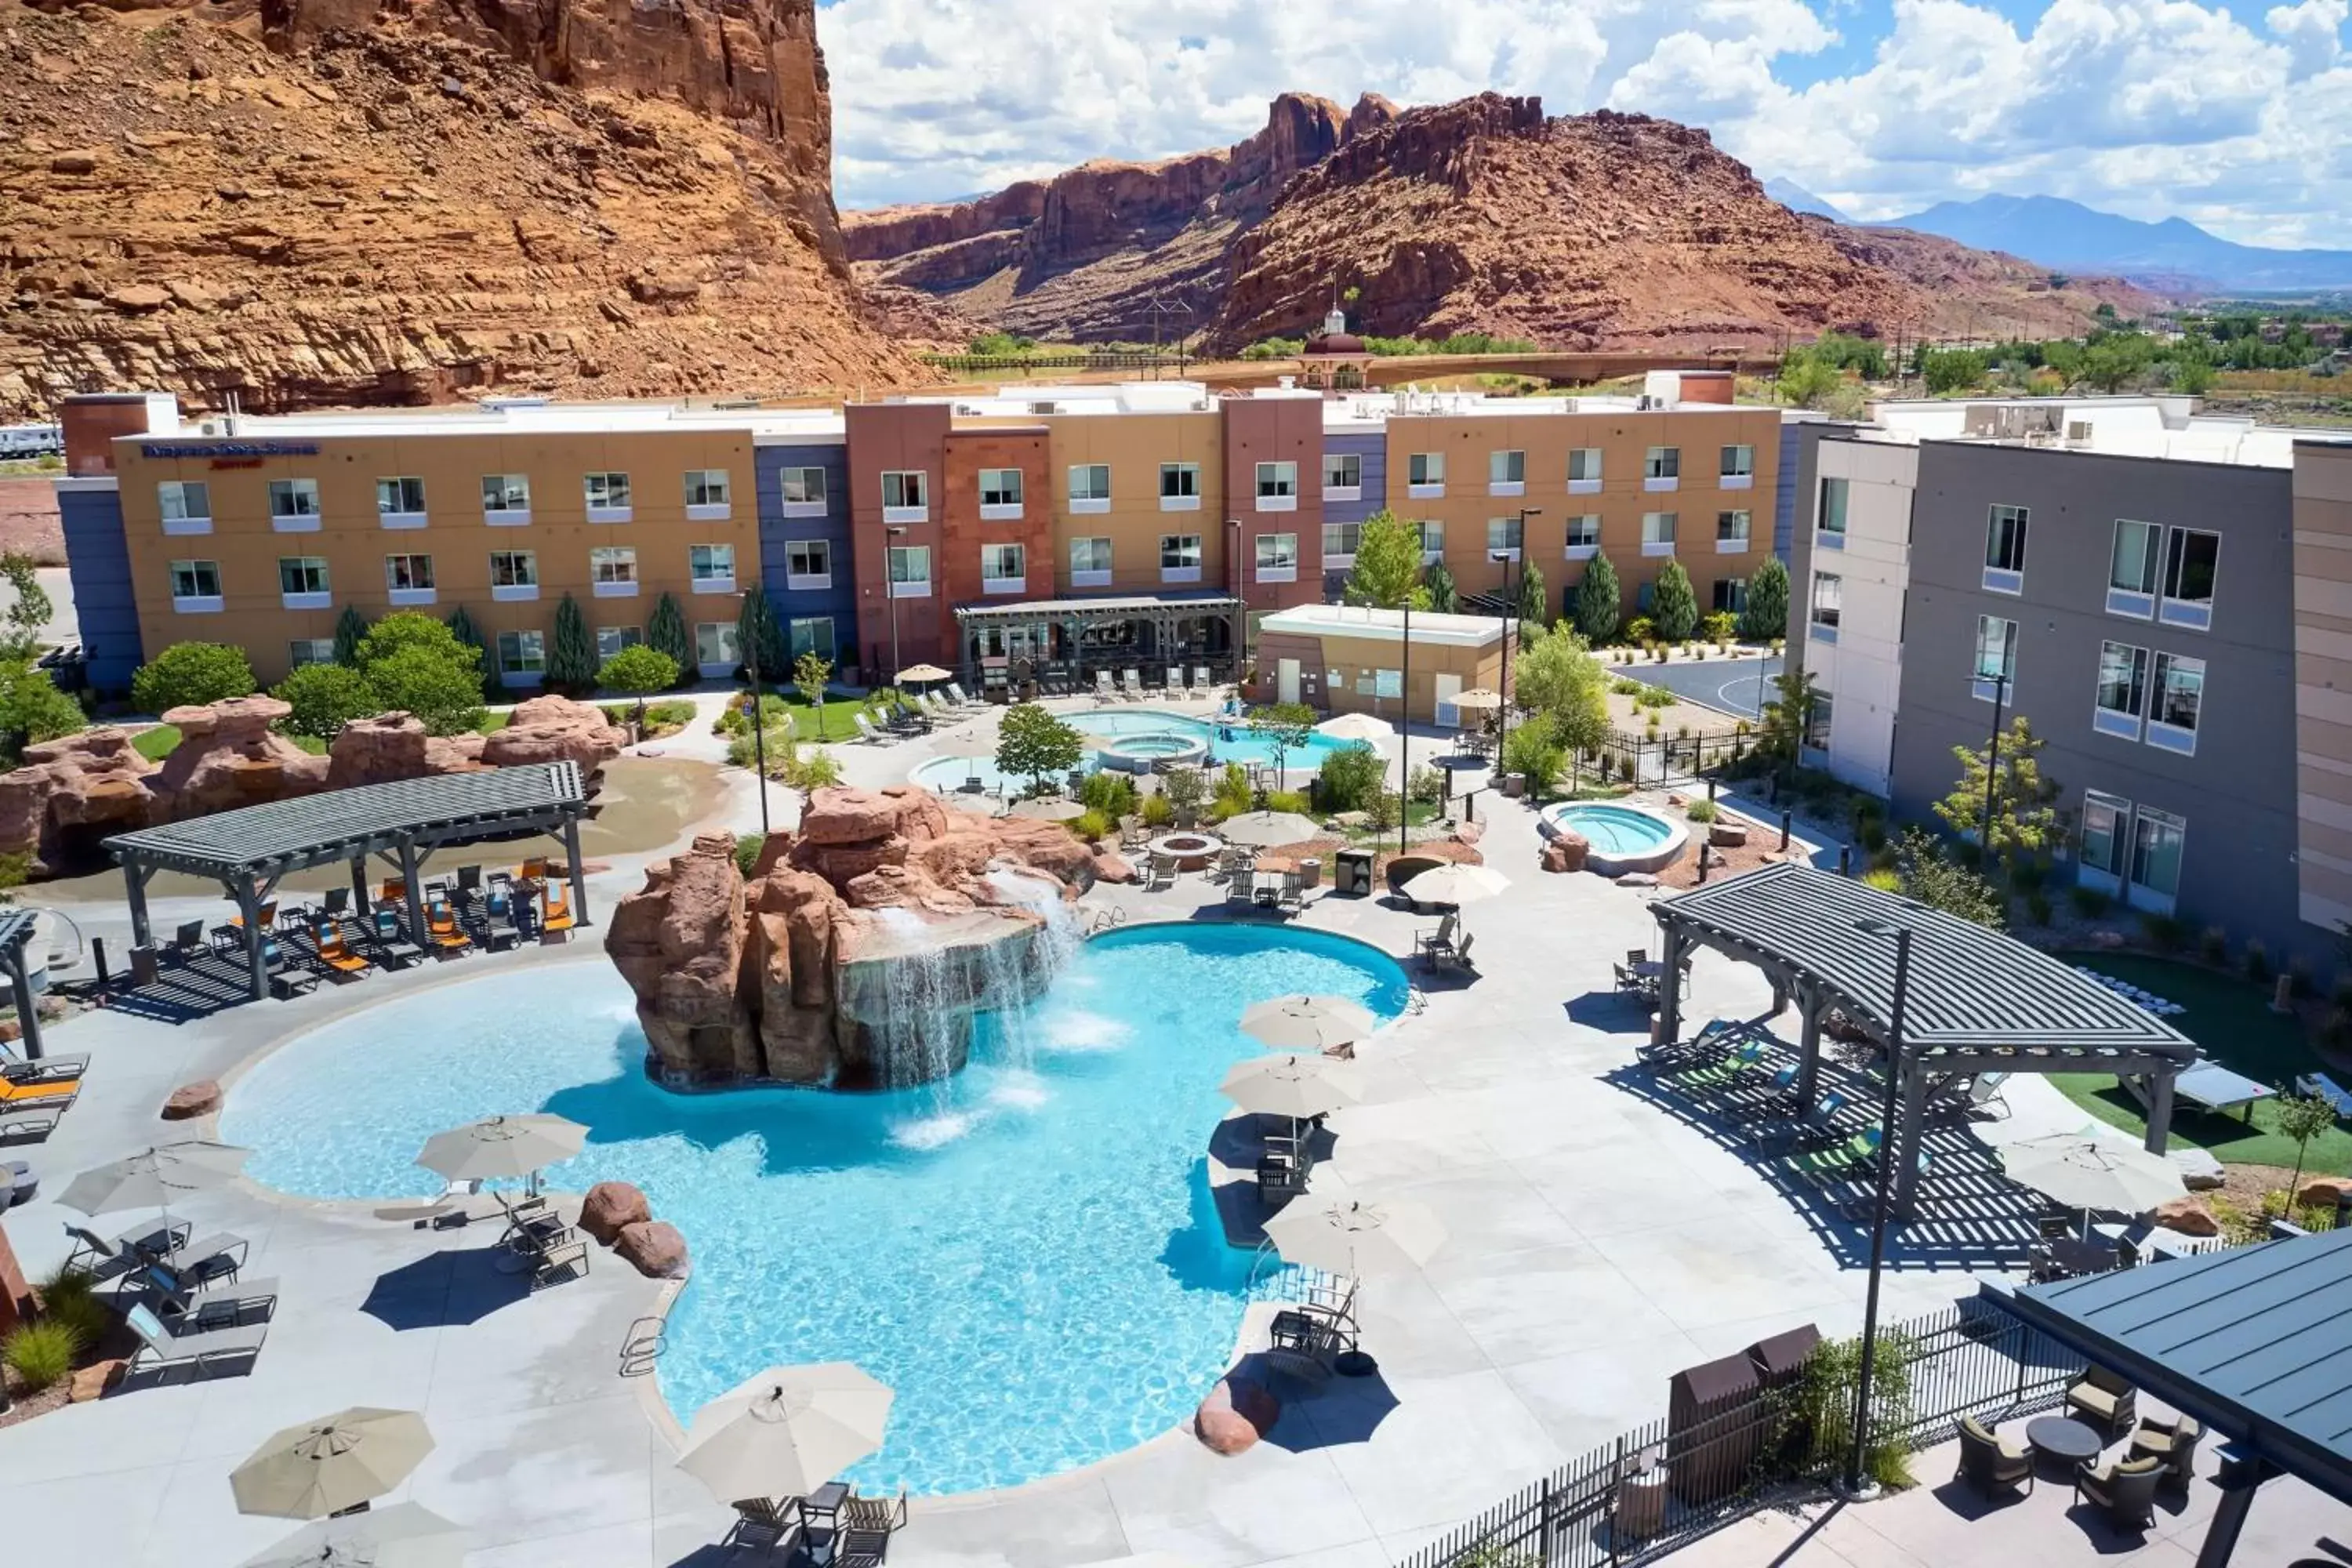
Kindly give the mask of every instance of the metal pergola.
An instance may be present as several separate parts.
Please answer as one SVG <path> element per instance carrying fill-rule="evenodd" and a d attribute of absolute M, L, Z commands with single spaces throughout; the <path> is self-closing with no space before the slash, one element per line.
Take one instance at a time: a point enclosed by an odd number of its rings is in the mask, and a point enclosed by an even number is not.
<path fill-rule="evenodd" d="M 488 838 L 560 832 L 565 847 L 573 910 L 583 925 L 588 918 L 577 826 L 588 805 L 578 764 L 560 761 L 454 773 L 334 791 L 232 810 L 110 837 L 104 844 L 123 868 L 133 929 L 132 972 L 143 980 L 154 973 L 155 953 L 146 899 L 146 884 L 156 871 L 168 870 L 218 880 L 239 905 L 253 998 L 264 999 L 269 987 L 258 911 L 286 874 L 339 861 L 349 862 L 357 902 L 366 908 L 367 858 L 374 854 L 397 866 L 405 886 L 406 916 L 412 934 L 424 931 L 419 874 L 435 848 Z"/>
<path fill-rule="evenodd" d="M 984 666 L 970 655 L 971 633 L 981 629 L 1027 629 L 1035 635 L 1041 650 L 1050 649 L 1052 629 L 1063 629 L 1071 657 L 1056 660 L 1042 650 L 1036 660 L 1039 667 L 1065 670 L 1080 679 L 1091 667 L 1107 668 L 1139 664 L 1139 657 L 1129 652 L 1090 660 L 1086 653 L 1085 632 L 1095 627 L 1139 622 L 1153 626 L 1156 645 L 1164 651 L 1173 646 L 1182 623 L 1207 617 L 1223 617 L 1229 624 L 1229 658 L 1242 648 L 1244 600 L 1223 592 L 1204 591 L 1199 593 L 1063 598 L 959 605 L 954 612 L 959 626 L 957 662 L 962 679 L 981 682 Z"/>
<path fill-rule="evenodd" d="M 40 1059 L 42 1049 L 36 995 L 26 958 L 26 949 L 37 934 L 37 912 L 30 909 L 0 910 L 0 968 L 5 968 L 10 996 L 19 1022 L 21 1041 L 26 1059 Z"/>
<path fill-rule="evenodd" d="M 1780 862 L 1655 902 L 1651 909 L 1664 933 L 1665 982 L 1660 985 L 1659 1039 L 1675 1040 L 1680 1033 L 1678 973 L 1689 949 L 1706 947 L 1763 969 L 1780 998 L 1792 999 L 1802 1018 L 1798 1091 L 1802 1109 L 1811 1108 L 1818 1089 L 1822 1016 L 1835 1006 L 1885 1048 L 1895 1001 L 1895 943 L 1855 930 L 1864 921 L 1910 929 L 1912 935 L 1898 1071 L 1901 1107 L 1895 1213 L 1908 1216 L 1916 1195 L 1918 1140 L 1932 1078 L 1980 1071 L 2105 1072 L 2145 1079 L 2148 1151 L 2164 1152 L 2172 1112 L 2174 1078 L 2198 1059 L 2194 1044 L 2158 1017 L 2074 969 L 2000 932 L 1811 866 Z"/>

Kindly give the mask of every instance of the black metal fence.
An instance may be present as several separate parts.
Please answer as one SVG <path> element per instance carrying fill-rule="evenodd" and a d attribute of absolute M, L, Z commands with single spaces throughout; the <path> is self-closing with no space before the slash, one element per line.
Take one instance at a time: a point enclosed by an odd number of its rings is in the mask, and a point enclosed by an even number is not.
<path fill-rule="evenodd" d="M 1579 765 L 1604 769 L 1610 778 L 1649 785 L 1686 784 L 1752 752 L 1758 743 L 1753 734 L 1722 733 L 1679 736 L 1614 731 L 1596 758 L 1586 757 Z"/>
<path fill-rule="evenodd" d="M 1807 1394 L 1808 1370 L 1801 1368 L 1778 1386 L 1680 1411 L 1627 1434 L 1533 1482 L 1404 1561 L 1401 1568 L 1601 1568 L 1650 1562 L 1759 1506 L 1823 1493 L 1842 1473 L 1849 1454 L 1850 1384 L 1833 1384 L 1826 1400 Z M 1964 1416 L 1996 1422 L 2053 1408 L 2084 1369 L 2083 1360 L 2036 1330 L 1989 1306 L 1967 1305 L 1886 1328 L 1883 1344 L 1904 1350 L 1908 1397 L 1871 1413 L 1874 1438 L 1914 1450 L 1942 1441 Z M 1814 1355 L 1843 1353 L 1825 1344 Z"/>

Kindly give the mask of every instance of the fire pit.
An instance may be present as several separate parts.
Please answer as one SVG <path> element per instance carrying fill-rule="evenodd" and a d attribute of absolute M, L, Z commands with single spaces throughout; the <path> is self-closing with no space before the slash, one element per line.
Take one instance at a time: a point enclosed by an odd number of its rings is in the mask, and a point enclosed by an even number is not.
<path fill-rule="evenodd" d="M 1147 847 L 1155 858 L 1170 861 L 1178 871 L 1194 871 L 1209 868 L 1224 847 L 1223 841 L 1215 837 L 1195 832 L 1181 832 L 1164 836 L 1151 841 Z"/>

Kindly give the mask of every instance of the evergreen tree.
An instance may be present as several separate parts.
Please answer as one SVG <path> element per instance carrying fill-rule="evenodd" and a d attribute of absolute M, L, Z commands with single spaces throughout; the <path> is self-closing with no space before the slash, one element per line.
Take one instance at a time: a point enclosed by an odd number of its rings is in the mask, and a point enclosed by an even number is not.
<path fill-rule="evenodd" d="M 1956 834 L 1982 837 L 1990 810 L 1990 841 L 1981 845 L 1988 865 L 1997 860 L 2013 873 L 2023 865 L 2045 866 L 2064 842 L 2069 819 L 2057 806 L 2061 785 L 2042 773 L 2038 756 L 2044 743 L 2024 715 L 2015 715 L 2000 739 L 1998 768 L 1990 768 L 1985 752 L 1963 744 L 1951 749 L 1962 771 L 1950 794 L 1932 805 L 1937 814 Z"/>
<path fill-rule="evenodd" d="M 1668 560 L 1655 581 L 1651 613 L 1661 640 L 1677 643 L 1690 637 L 1696 627 L 1699 611 L 1693 585 L 1679 560 Z"/>
<path fill-rule="evenodd" d="M 666 591 L 660 595 L 647 624 L 646 644 L 669 657 L 677 665 L 682 681 L 698 673 L 698 656 L 693 637 L 673 595 Z"/>
<path fill-rule="evenodd" d="M 1382 510 L 1367 518 L 1361 524 L 1353 564 L 1343 595 L 1345 604 L 1382 608 L 1402 608 L 1409 599 L 1415 608 L 1428 608 L 1428 595 L 1422 585 L 1422 538 L 1419 525 Z"/>
<path fill-rule="evenodd" d="M 1768 557 L 1750 582 L 1739 625 L 1740 637 L 1750 641 L 1766 641 L 1785 636 L 1790 605 L 1790 582 L 1786 566 L 1778 557 Z"/>
<path fill-rule="evenodd" d="M 740 655 L 749 666 L 755 658 L 762 685 L 781 685 L 790 679 L 792 665 L 782 624 L 774 615 L 762 588 L 755 584 L 743 593 L 738 626 Z"/>
<path fill-rule="evenodd" d="M 1544 632 L 1549 614 L 1546 582 L 1539 567 L 1532 563 L 1523 563 L 1520 575 L 1517 611 L 1521 649 L 1530 648 Z"/>
<path fill-rule="evenodd" d="M 347 605 L 337 623 L 333 633 L 335 663 L 357 668 L 360 663 L 360 647 L 370 628 L 369 623 L 355 605 Z"/>
<path fill-rule="evenodd" d="M 1614 568 L 1604 552 L 1592 557 L 1574 594 L 1573 616 L 1576 628 L 1591 646 L 1601 646 L 1614 638 L 1622 620 L 1622 591 Z"/>
<path fill-rule="evenodd" d="M 447 627 L 457 641 L 476 650 L 478 655 L 486 692 L 502 690 L 502 679 L 496 668 L 486 636 L 463 605 L 452 609 L 446 620 Z"/>
<path fill-rule="evenodd" d="M 568 591 L 557 605 L 552 639 L 546 660 L 542 684 L 550 689 L 581 696 L 593 691 L 597 686 L 601 667 L 593 636 L 574 598 Z"/>
<path fill-rule="evenodd" d="M 1427 608 L 1433 613 L 1458 614 L 1460 607 L 1458 587 L 1449 570 L 1442 559 L 1424 567 L 1422 576 L 1422 586 L 1427 597 Z"/>

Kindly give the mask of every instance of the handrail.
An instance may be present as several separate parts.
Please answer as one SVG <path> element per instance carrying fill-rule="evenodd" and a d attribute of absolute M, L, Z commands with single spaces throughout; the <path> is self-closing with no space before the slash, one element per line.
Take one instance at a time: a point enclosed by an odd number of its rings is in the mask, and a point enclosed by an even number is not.
<path fill-rule="evenodd" d="M 624 1377 L 639 1376 L 650 1372 L 666 1350 L 666 1318 L 659 1315 L 640 1315 L 631 1323 L 621 1349 L 619 1373 Z"/>

